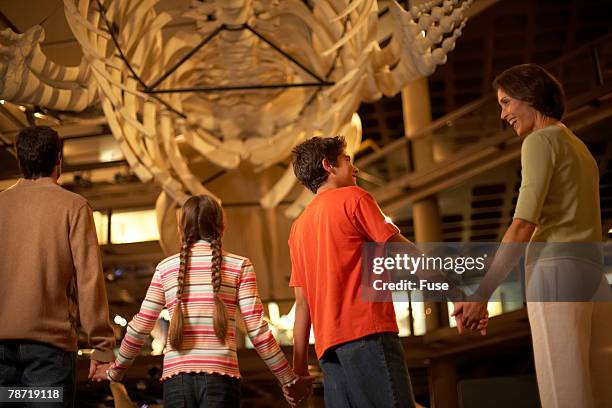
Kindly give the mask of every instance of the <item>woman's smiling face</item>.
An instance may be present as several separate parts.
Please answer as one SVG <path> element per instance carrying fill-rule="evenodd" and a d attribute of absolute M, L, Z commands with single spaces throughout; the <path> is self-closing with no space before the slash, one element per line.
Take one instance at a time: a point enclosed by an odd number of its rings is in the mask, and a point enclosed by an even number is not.
<path fill-rule="evenodd" d="M 499 88 L 497 92 L 497 99 L 501 109 L 501 119 L 508 123 L 515 131 L 519 137 L 524 137 L 530 134 L 534 129 L 536 122 L 538 112 L 528 103 L 512 97 L 506 93 L 503 89 Z"/>

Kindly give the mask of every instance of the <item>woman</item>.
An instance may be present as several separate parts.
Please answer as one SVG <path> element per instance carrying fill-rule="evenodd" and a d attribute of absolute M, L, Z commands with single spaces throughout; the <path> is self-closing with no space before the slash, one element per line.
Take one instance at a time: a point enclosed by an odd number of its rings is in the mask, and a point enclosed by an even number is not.
<path fill-rule="evenodd" d="M 118 382 L 133 362 L 154 326 L 164 306 L 171 314 L 162 375 L 165 407 L 238 407 L 240 403 L 240 376 L 236 354 L 235 319 L 238 308 L 242 314 L 249 337 L 262 358 L 279 381 L 290 404 L 298 402 L 309 393 L 312 380 L 308 377 L 296 377 L 263 318 L 263 308 L 257 290 L 255 273 L 249 259 L 222 251 L 221 240 L 224 227 L 222 207 L 214 198 L 204 195 L 189 198 L 183 208 L 180 225 L 182 244 L 180 253 L 169 257 L 159 263 L 139 312 L 129 324 L 116 361 L 106 371 L 107 379 Z"/>
<path fill-rule="evenodd" d="M 600 243 L 602 238 L 599 198 L 599 173 L 596 162 L 584 144 L 561 121 L 565 108 L 564 95 L 561 85 L 551 74 L 533 63 L 513 67 L 500 74 L 493 83 L 501 110 L 501 118 L 513 128 L 519 137 L 524 138 L 521 151 L 522 180 L 513 220 L 501 243 L 529 243 L 526 258 L 527 304 L 533 342 L 537 378 L 543 407 L 578 407 L 582 408 L 612 406 L 612 389 L 609 384 L 612 367 L 612 326 L 610 322 L 612 312 L 610 302 L 589 302 L 594 298 L 609 298 L 610 292 L 601 267 Z M 522 245 L 502 245 L 477 292 L 479 302 L 457 304 L 454 313 L 467 328 L 475 329 L 479 318 L 486 310 L 486 301 L 521 255 Z"/>

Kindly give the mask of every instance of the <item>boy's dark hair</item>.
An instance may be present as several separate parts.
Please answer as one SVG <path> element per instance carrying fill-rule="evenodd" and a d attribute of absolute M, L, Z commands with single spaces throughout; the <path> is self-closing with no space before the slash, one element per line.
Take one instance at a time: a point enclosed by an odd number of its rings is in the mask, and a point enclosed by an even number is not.
<path fill-rule="evenodd" d="M 504 71 L 495 78 L 492 85 L 495 90 L 501 89 L 511 97 L 530 104 L 533 108 L 550 118 L 561 120 L 565 110 L 565 95 L 561 84 L 553 75 L 537 64 L 530 63 L 514 66 Z"/>
<path fill-rule="evenodd" d="M 15 140 L 15 144 L 20 170 L 25 178 L 30 179 L 50 176 L 56 164 L 62 148 L 61 142 L 58 133 L 48 126 L 36 126 L 32 127 L 28 127 L 19 132 Z"/>
<path fill-rule="evenodd" d="M 346 143 L 344 137 L 339 136 L 324 138 L 314 137 L 303 142 L 295 147 L 292 151 L 293 157 L 292 162 L 295 175 L 300 182 L 311 191 L 315 194 L 318 189 L 328 179 L 328 174 L 323 167 L 322 160 L 327 159 L 333 166 L 337 166 L 337 157 L 345 151 Z"/>

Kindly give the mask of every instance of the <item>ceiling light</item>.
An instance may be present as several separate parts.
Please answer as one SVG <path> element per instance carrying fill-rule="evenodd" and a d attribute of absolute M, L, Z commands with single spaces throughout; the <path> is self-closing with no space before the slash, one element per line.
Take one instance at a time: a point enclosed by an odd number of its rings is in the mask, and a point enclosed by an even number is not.
<path fill-rule="evenodd" d="M 275 302 L 270 302 L 268 303 L 268 307 L 269 317 L 271 322 L 274 323 L 279 320 L 280 316 L 280 310 L 278 304 Z"/>
<path fill-rule="evenodd" d="M 115 315 L 114 319 L 114 323 L 115 323 L 121 326 L 121 327 L 125 327 L 127 324 L 127 320 L 121 316 L 117 315 Z"/>

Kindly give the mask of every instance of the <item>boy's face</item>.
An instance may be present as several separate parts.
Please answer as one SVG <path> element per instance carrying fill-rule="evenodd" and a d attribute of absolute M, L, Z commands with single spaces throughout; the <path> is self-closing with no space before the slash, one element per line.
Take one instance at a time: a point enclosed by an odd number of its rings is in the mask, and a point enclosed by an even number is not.
<path fill-rule="evenodd" d="M 334 176 L 337 187 L 355 186 L 357 179 L 358 169 L 352 164 L 350 156 L 343 152 L 336 158 L 336 166 L 334 166 L 335 172 Z"/>

